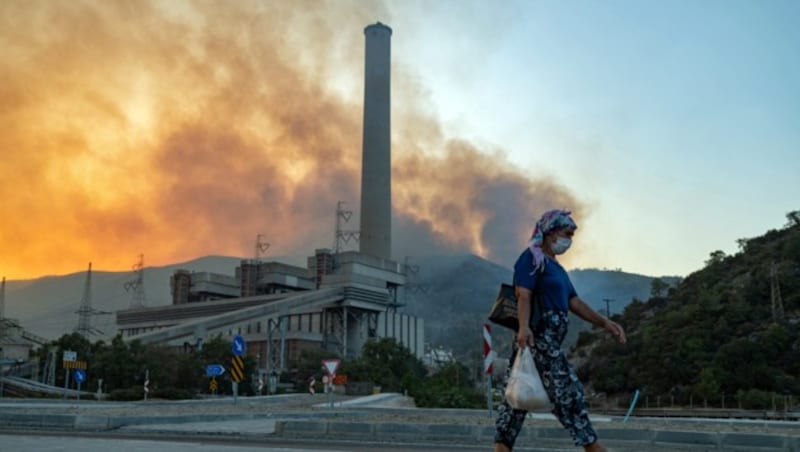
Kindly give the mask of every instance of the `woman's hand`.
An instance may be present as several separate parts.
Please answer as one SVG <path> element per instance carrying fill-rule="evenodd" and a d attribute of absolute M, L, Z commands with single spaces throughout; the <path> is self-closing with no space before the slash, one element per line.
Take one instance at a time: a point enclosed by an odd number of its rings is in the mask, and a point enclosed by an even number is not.
<path fill-rule="evenodd" d="M 533 336 L 532 332 L 529 326 L 525 325 L 519 327 L 516 339 L 517 344 L 521 348 L 525 346 L 534 346 Z"/>
<path fill-rule="evenodd" d="M 615 337 L 616 337 L 620 344 L 626 344 L 626 336 L 623 328 L 617 323 L 609 319 L 606 319 L 603 325 L 603 328 Z"/>

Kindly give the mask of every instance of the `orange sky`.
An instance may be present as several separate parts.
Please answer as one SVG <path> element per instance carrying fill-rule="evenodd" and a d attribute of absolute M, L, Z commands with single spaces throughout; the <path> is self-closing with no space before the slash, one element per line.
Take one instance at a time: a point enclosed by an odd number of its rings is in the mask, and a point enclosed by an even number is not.
<path fill-rule="evenodd" d="M 269 255 L 311 255 L 314 248 L 332 246 L 337 200 L 357 211 L 359 202 L 364 26 L 383 18 L 379 3 L 360 10 L 339 11 L 331 4 L 268 1 L 258 6 L 243 2 L 43 2 L 5 1 L 0 4 L 0 140 L 3 158 L 0 175 L 0 275 L 12 280 L 83 271 L 90 260 L 98 270 L 129 270 L 142 253 L 148 266 L 174 263 L 209 254 L 251 257 L 257 233 L 272 244 Z M 394 258 L 434 251 L 470 251 L 508 265 L 529 233 L 533 214 L 549 207 L 571 207 L 579 218 L 581 208 L 569 193 L 548 180 L 532 180 L 512 167 L 500 151 L 441 134 L 438 120 L 426 109 L 425 89 L 416 78 L 413 63 L 393 61 L 393 200 L 397 218 Z"/>

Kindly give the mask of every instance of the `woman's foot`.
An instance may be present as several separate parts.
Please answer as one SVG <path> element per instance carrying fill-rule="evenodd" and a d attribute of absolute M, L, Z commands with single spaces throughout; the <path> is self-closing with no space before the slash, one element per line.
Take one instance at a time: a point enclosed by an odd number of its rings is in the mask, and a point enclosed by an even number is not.
<path fill-rule="evenodd" d="M 602 446 L 598 441 L 595 441 L 595 442 L 588 445 L 584 446 L 584 451 L 587 452 L 607 452 L 607 449 Z"/>

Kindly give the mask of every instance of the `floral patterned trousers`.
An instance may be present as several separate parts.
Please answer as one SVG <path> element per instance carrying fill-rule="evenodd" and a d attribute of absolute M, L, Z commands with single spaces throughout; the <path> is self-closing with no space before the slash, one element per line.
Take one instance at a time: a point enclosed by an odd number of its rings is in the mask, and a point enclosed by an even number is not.
<path fill-rule="evenodd" d="M 553 413 L 559 421 L 570 433 L 576 446 L 583 446 L 596 442 L 597 436 L 589 420 L 582 386 L 560 347 L 567 331 L 568 323 L 568 312 L 550 310 L 543 313 L 541 323 L 534 333 L 534 345 L 532 349 L 534 361 L 550 400 L 554 404 Z M 496 420 L 495 443 L 502 443 L 512 450 L 528 411 L 513 409 L 505 399 L 498 409 L 499 413 Z M 518 349 L 515 341 L 505 378 L 507 383 Z"/>

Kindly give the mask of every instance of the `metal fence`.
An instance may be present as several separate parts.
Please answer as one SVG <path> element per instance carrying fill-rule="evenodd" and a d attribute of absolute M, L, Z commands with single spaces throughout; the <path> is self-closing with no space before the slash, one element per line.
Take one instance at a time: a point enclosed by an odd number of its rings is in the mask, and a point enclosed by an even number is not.
<path fill-rule="evenodd" d="M 782 395 L 756 391 L 744 391 L 738 394 L 728 395 L 724 394 L 711 398 L 704 398 L 691 395 L 665 395 L 640 393 L 633 408 L 633 415 L 704 417 L 752 418 L 788 419 L 800 420 L 800 395 Z M 629 411 L 634 401 L 635 394 L 608 397 L 601 393 L 588 396 L 587 400 L 590 410 L 597 412 L 616 413 Z"/>

